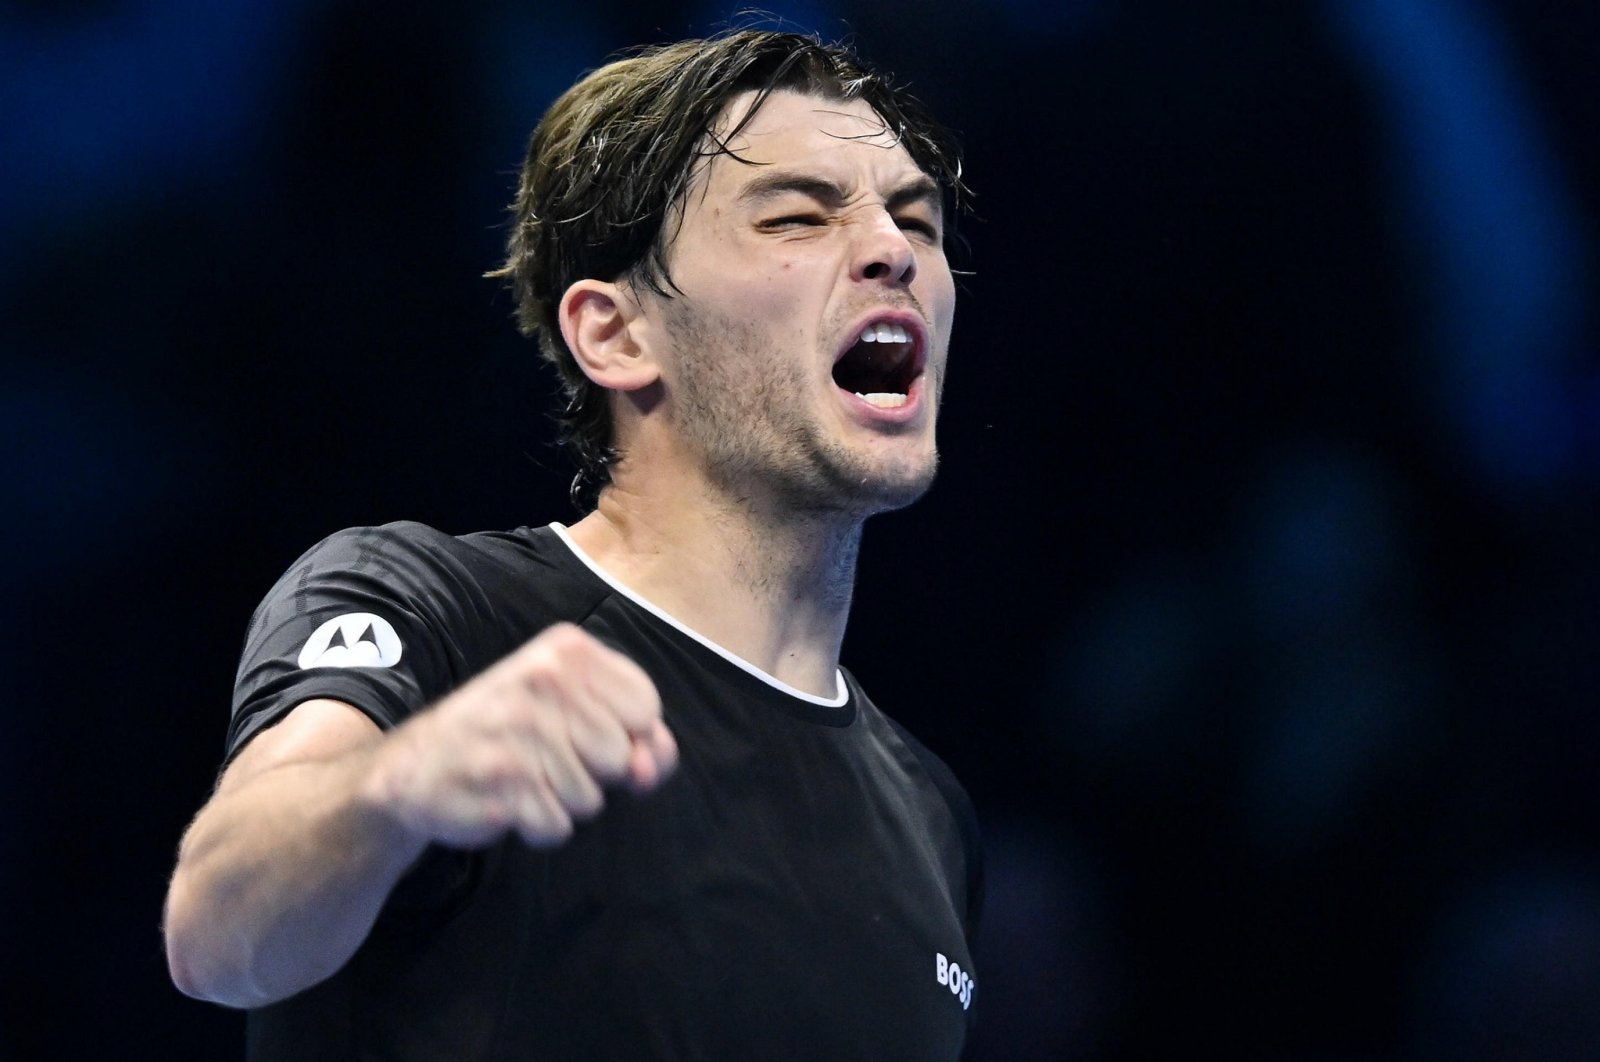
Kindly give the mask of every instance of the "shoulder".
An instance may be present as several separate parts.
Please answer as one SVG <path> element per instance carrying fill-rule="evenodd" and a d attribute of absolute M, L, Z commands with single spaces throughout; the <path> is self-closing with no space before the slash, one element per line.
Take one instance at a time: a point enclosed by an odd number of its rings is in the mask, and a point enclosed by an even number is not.
<path fill-rule="evenodd" d="M 860 712 L 867 720 L 875 721 L 905 748 L 950 808 L 963 832 L 975 838 L 977 834 L 977 817 L 970 798 L 954 773 L 942 759 L 929 749 L 902 724 L 879 706 L 868 696 L 857 678 L 847 669 L 841 668 Z"/>
<path fill-rule="evenodd" d="M 346 528 L 325 537 L 291 564 L 252 614 L 235 683 L 235 707 L 229 747 L 237 749 L 254 730 L 275 721 L 305 699 L 328 698 L 354 705 L 387 727 L 474 675 L 552 623 L 585 606 L 584 586 L 551 567 L 550 533 L 539 529 L 457 536 L 417 522 Z"/>
<path fill-rule="evenodd" d="M 456 536 L 419 522 L 399 521 L 381 525 L 352 527 L 333 533 L 307 550 L 285 570 L 253 614 L 246 642 L 253 645 L 258 634 L 279 633 L 271 639 L 275 651 L 323 624 L 336 618 L 376 616 L 396 632 L 411 631 L 411 639 L 498 628 L 535 607 L 535 603 L 570 598 L 561 579 L 543 572 L 536 559 L 549 551 L 539 537 L 554 537 L 541 529 Z"/>
<path fill-rule="evenodd" d="M 457 535 L 414 521 L 398 521 L 381 525 L 347 528 L 328 536 L 309 550 L 285 572 L 267 601 L 293 601 L 296 612 L 307 613 L 315 606 L 334 608 L 367 600 L 390 603 L 443 630 L 464 624 L 504 630 L 508 637 L 526 638 L 553 622 L 579 619 L 605 592 L 550 527 L 531 527 Z"/>
<path fill-rule="evenodd" d="M 947 809 L 959 840 L 959 854 L 965 869 L 966 902 L 965 921 L 969 939 L 974 936 L 981 913 L 984 891 L 984 866 L 980 822 L 972 800 L 952 769 L 905 727 L 871 701 L 850 674 L 846 672 L 864 715 L 881 722 L 882 727 L 906 752 L 920 774 L 937 794 L 937 799 Z"/>
<path fill-rule="evenodd" d="M 962 834 L 964 845 L 971 856 L 976 857 L 981 849 L 979 825 L 975 808 L 967 792 L 949 766 L 900 723 L 879 709 L 879 714 L 905 746 L 910 750 L 948 806 Z"/>
<path fill-rule="evenodd" d="M 348 527 L 326 536 L 305 552 L 291 567 L 299 567 L 309 563 L 325 564 L 342 562 L 369 566 L 396 558 L 460 555 L 470 551 L 469 540 L 475 536 L 455 536 L 417 521 L 395 521 L 380 525 Z"/>
<path fill-rule="evenodd" d="M 442 577 L 454 580 L 469 574 L 491 575 L 551 563 L 552 544 L 559 542 L 548 529 L 523 527 L 512 531 L 456 535 L 416 521 L 397 521 L 379 525 L 349 527 L 328 535 L 301 555 L 287 570 L 285 579 L 333 571 L 368 575 L 389 582 L 425 582 Z"/>

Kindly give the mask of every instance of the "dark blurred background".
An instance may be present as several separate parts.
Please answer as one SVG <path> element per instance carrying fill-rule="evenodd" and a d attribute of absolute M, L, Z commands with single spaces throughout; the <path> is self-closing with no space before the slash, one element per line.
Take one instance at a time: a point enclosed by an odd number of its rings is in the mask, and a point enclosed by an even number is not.
<path fill-rule="evenodd" d="M 1595 308 L 1600 192 L 1600 7 L 1585 0 L 998 0 L 817 0 L 769 8 L 828 37 L 849 36 L 963 133 L 975 201 L 942 435 L 945 470 L 928 500 L 871 524 L 845 663 L 965 779 L 986 824 L 990 893 L 978 965 L 979 1059 L 1600 1059 L 1600 773 L 1591 768 L 1600 727 L 1600 353 Z M 411 517 L 457 532 L 568 520 L 566 461 L 548 442 L 553 380 L 511 325 L 509 298 L 488 280 L 526 134 L 557 93 L 619 46 L 705 33 L 733 13 L 710 3 L 0 1 L 0 400 L 4 704 L 0 714 L 0 1058 L 239 1059 L 243 1019 L 182 997 L 167 983 L 157 924 L 176 842 L 214 779 L 243 628 L 255 603 L 300 551 L 336 528 Z"/>

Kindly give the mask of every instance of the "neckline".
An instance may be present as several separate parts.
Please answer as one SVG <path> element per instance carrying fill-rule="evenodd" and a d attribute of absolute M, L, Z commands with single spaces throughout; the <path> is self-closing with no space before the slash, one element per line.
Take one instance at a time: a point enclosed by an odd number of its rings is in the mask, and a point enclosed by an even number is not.
<path fill-rule="evenodd" d="M 806 692 L 779 679 L 693 629 L 611 575 L 592 558 L 573 540 L 564 524 L 552 521 L 548 526 L 574 556 L 593 574 L 611 589 L 655 617 L 778 692 L 808 704 L 821 707 L 836 708 L 844 706 L 849 701 L 849 690 L 841 668 L 835 667 L 836 691 L 834 697 L 824 697 Z"/>

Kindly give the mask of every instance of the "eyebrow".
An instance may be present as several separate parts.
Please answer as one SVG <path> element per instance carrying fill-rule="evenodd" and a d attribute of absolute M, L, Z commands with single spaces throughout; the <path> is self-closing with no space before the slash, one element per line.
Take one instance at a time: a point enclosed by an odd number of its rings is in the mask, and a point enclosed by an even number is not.
<path fill-rule="evenodd" d="M 836 208 L 847 199 L 846 189 L 837 182 L 810 174 L 779 170 L 761 174 L 748 182 L 735 197 L 740 202 L 757 204 L 791 193 L 807 196 L 830 208 Z M 942 214 L 943 200 L 938 184 L 925 174 L 919 174 L 888 194 L 885 199 L 886 208 L 891 211 L 919 202 L 925 203 L 936 212 Z"/>

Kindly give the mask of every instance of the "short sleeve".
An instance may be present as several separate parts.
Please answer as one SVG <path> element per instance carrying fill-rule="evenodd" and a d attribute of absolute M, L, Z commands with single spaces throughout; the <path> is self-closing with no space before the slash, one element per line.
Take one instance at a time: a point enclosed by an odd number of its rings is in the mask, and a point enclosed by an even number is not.
<path fill-rule="evenodd" d="M 392 728 L 469 677 L 457 647 L 476 619 L 474 586 L 466 568 L 452 555 L 456 539 L 420 524 L 400 523 L 337 532 L 307 552 L 280 578 L 252 617 L 237 677 L 227 741 L 228 761 L 256 734 L 280 720 L 300 702 L 331 697 L 352 704 L 384 729 Z"/>

